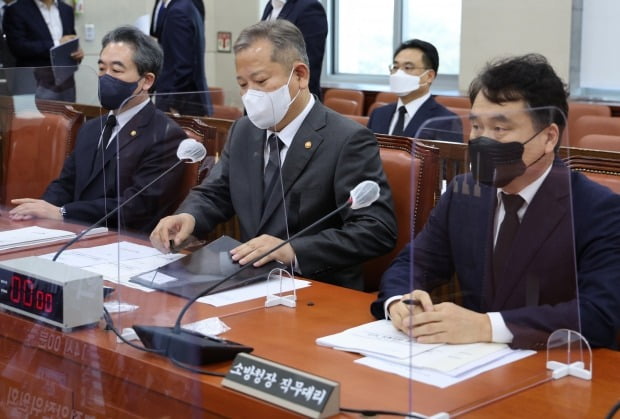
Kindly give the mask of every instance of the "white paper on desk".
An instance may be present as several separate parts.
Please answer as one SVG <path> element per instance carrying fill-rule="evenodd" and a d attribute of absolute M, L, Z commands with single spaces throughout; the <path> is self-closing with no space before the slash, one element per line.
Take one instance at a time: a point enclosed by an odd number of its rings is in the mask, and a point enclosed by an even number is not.
<path fill-rule="evenodd" d="M 394 327 L 389 320 L 379 320 L 348 329 L 342 332 L 316 339 L 316 343 L 322 346 L 327 346 L 339 350 L 351 352 L 362 353 L 370 355 L 375 354 L 402 359 L 408 360 L 410 356 L 422 353 L 441 345 L 433 344 L 423 344 L 417 343 L 408 336 Z"/>
<path fill-rule="evenodd" d="M 28 227 L 4 231 L 0 232 L 0 250 L 4 250 L 37 244 L 53 242 L 61 240 L 67 240 L 75 237 L 75 233 L 63 230 L 49 229 L 35 226 Z"/>
<path fill-rule="evenodd" d="M 203 303 L 212 305 L 218 307 L 245 301 L 262 297 L 266 297 L 268 291 L 266 283 L 262 281 L 257 283 L 203 297 L 200 298 L 196 301 Z M 298 289 L 308 287 L 312 284 L 308 281 L 295 279 L 293 284 L 289 281 L 284 281 L 282 288 L 282 293 L 291 292 L 293 288 Z"/>
<path fill-rule="evenodd" d="M 473 343 L 469 344 L 451 344 L 439 345 L 425 352 L 414 354 L 410 357 L 404 358 L 391 358 L 370 353 L 366 351 L 360 353 L 367 356 L 373 356 L 402 365 L 430 369 L 451 375 L 456 376 L 484 364 L 507 355 L 511 350 L 506 344 L 496 343 Z"/>
<path fill-rule="evenodd" d="M 93 247 L 67 250 L 56 260 L 64 264 L 81 268 L 102 275 L 104 280 L 121 284 L 147 292 L 152 292 L 152 289 L 129 282 L 131 277 L 154 270 L 186 255 L 182 254 L 163 254 L 151 247 L 123 241 L 122 242 Z M 51 259 L 55 254 L 51 253 L 40 257 Z"/>
<path fill-rule="evenodd" d="M 61 254 L 57 261 L 71 266 L 82 267 L 107 264 L 105 263 L 115 264 L 119 261 L 127 261 L 135 259 L 140 259 L 153 256 L 162 255 L 158 250 L 150 246 L 146 246 L 124 241 L 99 246 L 73 249 L 69 249 Z M 41 257 L 52 259 L 56 253 L 42 255 Z"/>
<path fill-rule="evenodd" d="M 535 351 L 527 350 L 511 350 L 506 355 L 488 363 L 482 363 L 480 367 L 472 369 L 465 373 L 458 376 L 453 376 L 429 369 L 411 367 L 373 357 L 368 357 L 360 358 L 354 362 L 386 372 L 393 373 L 412 380 L 435 386 L 440 388 L 444 388 L 468 379 L 480 374 L 527 357 L 536 353 Z"/>

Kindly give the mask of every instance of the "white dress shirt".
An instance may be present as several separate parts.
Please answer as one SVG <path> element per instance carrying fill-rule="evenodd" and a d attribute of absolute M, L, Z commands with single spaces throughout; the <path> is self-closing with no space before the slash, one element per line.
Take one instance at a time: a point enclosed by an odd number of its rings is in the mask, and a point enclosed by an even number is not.
<path fill-rule="evenodd" d="M 407 126 L 412 118 L 422 105 L 431 95 L 429 92 L 421 97 L 413 100 L 405 105 L 403 103 L 401 98 L 399 98 L 396 106 L 396 110 L 392 118 L 389 129 L 389 133 L 392 133 L 397 122 L 399 115 L 399 110 L 401 106 L 405 106 L 407 112 L 405 115 L 404 120 L 403 131 Z"/>
<path fill-rule="evenodd" d="M 271 0 L 271 4 L 273 8 L 273 9 L 267 20 L 276 20 L 278 17 L 280 13 L 286 2 L 286 0 Z"/>
<path fill-rule="evenodd" d="M 50 33 L 55 46 L 59 45 L 61 39 L 63 35 L 63 28 L 58 6 L 58 0 L 55 0 L 49 7 L 44 3 L 40 0 L 35 0 L 35 4 L 36 3 L 47 26 Z"/>

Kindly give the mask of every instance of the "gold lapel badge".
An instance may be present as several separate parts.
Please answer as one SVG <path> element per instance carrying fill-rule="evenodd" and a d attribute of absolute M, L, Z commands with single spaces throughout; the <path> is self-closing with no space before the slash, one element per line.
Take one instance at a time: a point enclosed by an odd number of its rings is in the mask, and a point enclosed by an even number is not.
<path fill-rule="evenodd" d="M 310 149 L 312 146 L 312 142 L 310 141 L 306 141 L 304 145 L 304 146 L 306 149 Z"/>

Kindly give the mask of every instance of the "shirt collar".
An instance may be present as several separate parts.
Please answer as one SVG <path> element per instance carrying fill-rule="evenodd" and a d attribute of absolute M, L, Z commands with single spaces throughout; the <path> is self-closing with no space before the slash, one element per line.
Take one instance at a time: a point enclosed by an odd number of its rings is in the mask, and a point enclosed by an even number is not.
<path fill-rule="evenodd" d="M 35 1 L 39 8 L 48 8 L 46 4 L 41 0 L 35 0 Z M 58 0 L 54 0 L 50 8 L 53 6 L 54 6 L 58 7 Z"/>
<path fill-rule="evenodd" d="M 551 171 L 552 165 L 551 163 L 543 174 L 534 181 L 521 190 L 518 194 L 523 198 L 527 206 L 529 205 L 540 188 L 542 184 Z M 501 203 L 501 194 L 504 190 L 498 187 L 497 192 L 498 201 L 499 199 Z"/>
<path fill-rule="evenodd" d="M 117 119 L 117 126 L 119 130 L 127 123 L 145 107 L 149 101 L 148 98 L 140 103 L 130 108 L 115 115 Z"/>
<path fill-rule="evenodd" d="M 309 94 L 309 99 L 304 109 L 285 127 L 278 133 L 272 131 L 267 129 L 267 139 L 274 132 L 285 145 L 286 147 L 290 147 L 294 137 L 308 114 L 311 110 L 315 102 L 314 96 Z"/>
<path fill-rule="evenodd" d="M 402 102 L 402 98 L 398 97 L 397 109 L 404 105 L 407 111 L 407 115 L 411 118 L 417 112 L 424 102 L 430 98 L 431 95 L 430 92 L 422 96 L 413 100 L 406 105 Z"/>

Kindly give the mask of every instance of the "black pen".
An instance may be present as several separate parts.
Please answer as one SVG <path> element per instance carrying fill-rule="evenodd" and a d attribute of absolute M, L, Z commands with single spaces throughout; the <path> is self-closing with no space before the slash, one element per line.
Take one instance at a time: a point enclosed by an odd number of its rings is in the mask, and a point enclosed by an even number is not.
<path fill-rule="evenodd" d="M 409 298 L 411 299 L 402 299 L 401 302 L 406 305 L 415 306 L 421 306 L 421 304 L 419 300 Z"/>

